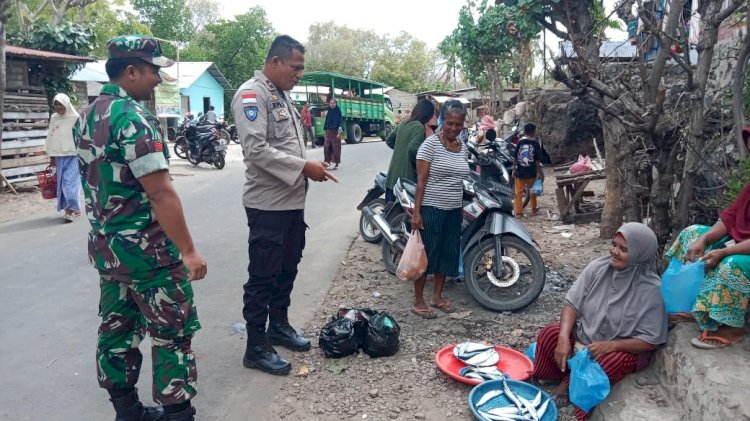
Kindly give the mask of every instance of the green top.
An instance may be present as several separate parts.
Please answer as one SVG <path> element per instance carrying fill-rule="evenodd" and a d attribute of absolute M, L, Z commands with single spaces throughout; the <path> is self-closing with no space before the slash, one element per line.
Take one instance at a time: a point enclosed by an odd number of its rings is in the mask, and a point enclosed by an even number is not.
<path fill-rule="evenodd" d="M 386 140 L 386 144 L 394 150 L 389 167 L 386 180 L 386 188 L 391 189 L 399 178 L 406 179 L 416 182 L 416 158 L 417 152 L 422 143 L 425 139 L 425 126 L 419 121 L 408 121 L 398 125 L 390 134 Z"/>
<path fill-rule="evenodd" d="M 102 88 L 100 96 L 82 113 L 74 129 L 74 139 L 77 147 L 87 214 L 91 225 L 89 236 L 89 258 L 95 268 L 112 276 L 125 278 L 148 279 L 149 274 L 161 268 L 175 266 L 181 262 L 179 252 L 166 235 L 156 219 L 151 203 L 138 179 L 154 172 L 168 170 L 168 164 L 163 152 L 165 147 L 159 129 L 159 124 L 154 115 L 134 100 L 118 85 L 108 83 Z"/>

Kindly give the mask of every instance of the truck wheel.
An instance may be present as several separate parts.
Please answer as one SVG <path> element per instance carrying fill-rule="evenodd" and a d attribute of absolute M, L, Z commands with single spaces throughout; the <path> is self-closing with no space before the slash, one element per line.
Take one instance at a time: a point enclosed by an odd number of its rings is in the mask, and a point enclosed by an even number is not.
<path fill-rule="evenodd" d="M 384 141 L 385 141 L 392 131 L 392 127 L 390 123 L 386 123 L 383 137 L 380 138 Z"/>
<path fill-rule="evenodd" d="M 346 143 L 351 144 L 360 143 L 363 138 L 363 133 L 361 127 L 356 123 L 350 123 L 347 127 L 347 134 Z"/>

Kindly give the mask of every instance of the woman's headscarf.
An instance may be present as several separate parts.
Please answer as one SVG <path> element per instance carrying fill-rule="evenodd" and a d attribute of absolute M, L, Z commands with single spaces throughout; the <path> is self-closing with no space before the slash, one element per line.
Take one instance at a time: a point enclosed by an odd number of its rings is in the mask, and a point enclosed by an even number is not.
<path fill-rule="evenodd" d="M 667 338 L 667 316 L 660 290 L 660 278 L 653 267 L 658 249 L 658 242 L 654 232 L 642 223 L 625 223 L 618 231 L 626 240 L 628 252 L 628 266 L 623 270 L 616 270 L 610 266 L 611 256 L 604 256 L 590 263 L 584 270 L 566 295 L 566 302 L 575 309 L 577 317 L 574 333 L 577 339 L 585 345 L 598 341 L 605 341 L 617 339 L 640 339 L 652 345 L 659 345 L 665 343 Z"/>
<path fill-rule="evenodd" d="M 76 151 L 75 144 L 73 138 L 73 128 L 79 117 L 79 115 L 72 105 L 69 97 L 66 94 L 60 93 L 53 98 L 53 104 L 57 102 L 63 105 L 66 110 L 64 114 L 53 113 L 50 119 L 45 149 L 50 156 L 57 156 L 74 155 Z"/>
<path fill-rule="evenodd" d="M 721 220 L 727 228 L 729 235 L 737 242 L 745 241 L 750 238 L 750 183 L 748 183 L 734 201 L 731 206 L 721 212 L 720 217 Z"/>
<path fill-rule="evenodd" d="M 485 130 L 493 129 L 496 130 L 496 125 L 494 119 L 489 115 L 483 115 L 480 121 L 480 129 Z"/>

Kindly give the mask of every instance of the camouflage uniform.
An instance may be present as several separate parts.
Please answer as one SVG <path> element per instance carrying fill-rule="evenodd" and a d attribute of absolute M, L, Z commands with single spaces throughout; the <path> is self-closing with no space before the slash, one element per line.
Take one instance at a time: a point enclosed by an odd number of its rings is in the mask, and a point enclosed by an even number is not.
<path fill-rule="evenodd" d="M 165 148 L 157 119 L 116 84 L 109 83 L 102 88 L 101 95 L 82 113 L 74 132 L 78 153 L 87 214 L 92 228 L 89 234 L 88 248 L 89 260 L 99 272 L 101 294 L 99 308 L 102 321 L 98 331 L 97 364 L 99 385 L 106 389 L 121 389 L 133 387 L 138 380 L 142 359 L 138 346 L 146 331 L 152 338 L 153 380 L 153 399 L 159 404 L 170 405 L 187 401 L 196 395 L 196 367 L 191 345 L 192 336 L 200 327 L 193 299 L 193 291 L 179 252 L 157 221 L 150 202 L 138 179 L 148 174 L 169 169 L 164 153 Z M 159 48 L 147 43 L 152 39 L 128 36 L 110 40 L 110 58 L 126 57 L 130 49 Z"/>

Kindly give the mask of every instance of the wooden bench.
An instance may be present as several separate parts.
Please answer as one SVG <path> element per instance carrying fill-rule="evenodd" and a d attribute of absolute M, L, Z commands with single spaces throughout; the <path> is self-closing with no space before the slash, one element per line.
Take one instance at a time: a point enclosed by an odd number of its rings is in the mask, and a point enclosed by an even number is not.
<path fill-rule="evenodd" d="M 589 197 L 594 196 L 593 192 L 585 190 L 588 183 L 594 180 L 605 179 L 606 175 L 604 170 L 598 171 L 591 171 L 583 173 L 562 175 L 556 176 L 556 185 L 557 183 L 556 196 L 561 220 L 566 223 L 585 223 L 601 220 L 601 210 L 593 212 L 582 212 L 580 208 L 580 204 L 584 196 Z"/>

